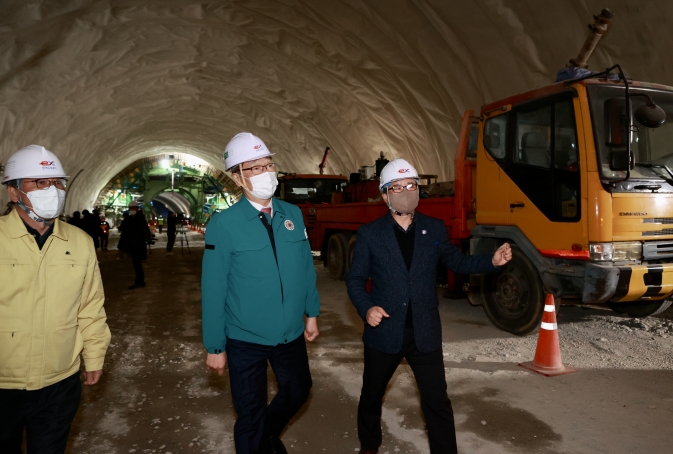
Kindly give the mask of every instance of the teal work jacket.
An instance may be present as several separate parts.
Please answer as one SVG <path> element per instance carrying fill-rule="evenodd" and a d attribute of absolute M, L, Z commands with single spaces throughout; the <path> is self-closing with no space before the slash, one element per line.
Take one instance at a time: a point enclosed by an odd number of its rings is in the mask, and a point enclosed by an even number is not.
<path fill-rule="evenodd" d="M 225 351 L 227 338 L 271 346 L 293 341 L 304 332 L 304 316 L 315 317 L 319 315 L 320 305 L 316 284 L 316 277 L 311 250 L 306 234 L 301 211 L 298 207 L 274 198 L 272 224 L 277 256 L 277 263 L 266 228 L 259 217 L 260 213 L 244 197 L 233 206 L 213 216 L 207 227 L 202 272 L 202 314 L 203 342 L 207 352 L 215 354 Z"/>

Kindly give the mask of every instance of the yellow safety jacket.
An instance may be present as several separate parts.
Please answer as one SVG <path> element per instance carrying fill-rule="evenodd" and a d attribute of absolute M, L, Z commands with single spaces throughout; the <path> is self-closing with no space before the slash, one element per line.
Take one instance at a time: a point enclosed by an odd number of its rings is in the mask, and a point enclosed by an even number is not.
<path fill-rule="evenodd" d="M 87 372 L 103 369 L 104 357 L 111 338 L 103 306 L 104 293 L 95 250 L 91 238 L 78 228 L 56 220 L 53 232 L 40 250 L 34 238 L 28 231 L 15 209 L 8 215 L 0 217 L 0 389 L 18 389 L 37 390 L 60 381 L 79 371 L 81 353 Z"/>

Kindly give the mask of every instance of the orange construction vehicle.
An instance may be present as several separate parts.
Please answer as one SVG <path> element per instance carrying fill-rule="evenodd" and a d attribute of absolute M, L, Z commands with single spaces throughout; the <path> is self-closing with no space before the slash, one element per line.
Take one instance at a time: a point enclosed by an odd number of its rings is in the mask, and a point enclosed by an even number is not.
<path fill-rule="evenodd" d="M 426 186 L 418 211 L 444 220 L 452 242 L 470 254 L 491 253 L 504 241 L 513 245 L 513 259 L 497 273 L 471 276 L 467 286 L 471 304 L 482 305 L 490 320 L 499 328 L 517 334 L 526 334 L 538 329 L 543 312 L 546 292 L 553 294 L 558 304 L 562 299 L 590 304 L 605 304 L 615 311 L 641 317 L 659 313 L 671 305 L 673 290 L 673 160 L 673 87 L 628 80 L 618 64 L 600 73 L 581 72 L 590 52 L 613 18 L 605 9 L 591 27 L 592 33 L 581 53 L 567 68 L 569 79 L 485 105 L 478 115 L 465 111 L 455 158 L 455 178 L 452 195 L 444 196 L 452 184 L 434 183 Z M 313 249 L 319 251 L 333 278 L 343 278 L 348 270 L 358 227 L 383 215 L 388 210 L 383 202 L 367 201 L 373 198 L 366 186 L 376 187 L 376 179 L 349 185 L 342 194 L 332 198 L 345 202 L 313 206 L 309 239 Z M 448 285 L 456 291 L 462 288 L 460 278 L 453 276 Z M 370 194 L 365 200 L 357 194 Z"/>

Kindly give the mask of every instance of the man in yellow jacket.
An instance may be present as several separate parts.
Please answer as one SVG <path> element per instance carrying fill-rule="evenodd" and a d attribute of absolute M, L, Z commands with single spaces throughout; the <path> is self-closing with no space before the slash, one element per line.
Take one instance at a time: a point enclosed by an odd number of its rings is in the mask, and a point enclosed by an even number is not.
<path fill-rule="evenodd" d="M 14 208 L 9 214 L 0 218 L 0 453 L 20 453 L 24 428 L 27 434 L 28 453 L 52 454 L 65 452 L 71 424 L 78 408 L 81 393 L 80 356 L 85 360 L 84 384 L 93 385 L 99 381 L 110 336 L 103 307 L 104 295 L 95 249 L 91 238 L 81 230 L 58 220 L 64 206 L 66 177 L 58 158 L 44 147 L 32 145 L 13 154 L 7 161 L 2 182 L 6 187 Z"/>

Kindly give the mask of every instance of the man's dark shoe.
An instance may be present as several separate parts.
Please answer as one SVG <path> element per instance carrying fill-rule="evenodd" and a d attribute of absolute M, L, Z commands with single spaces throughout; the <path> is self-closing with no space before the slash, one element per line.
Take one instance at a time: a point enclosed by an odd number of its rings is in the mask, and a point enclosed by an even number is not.
<path fill-rule="evenodd" d="M 139 288 L 146 287 L 146 283 L 142 283 L 140 284 L 136 283 L 128 287 L 128 289 L 132 289 L 131 290 Z"/>
<path fill-rule="evenodd" d="M 270 437 L 269 440 L 269 454 L 288 454 L 288 453 L 281 440 L 277 437 Z"/>
<path fill-rule="evenodd" d="M 374 450 L 368 449 L 361 448 L 361 449 L 359 452 L 359 454 L 376 454 L 378 453 L 378 449 L 372 449 Z"/>

